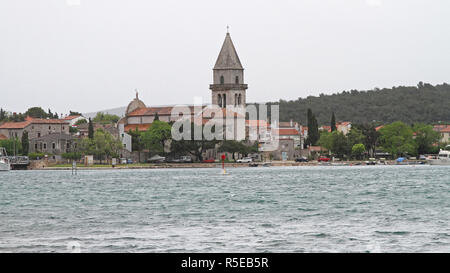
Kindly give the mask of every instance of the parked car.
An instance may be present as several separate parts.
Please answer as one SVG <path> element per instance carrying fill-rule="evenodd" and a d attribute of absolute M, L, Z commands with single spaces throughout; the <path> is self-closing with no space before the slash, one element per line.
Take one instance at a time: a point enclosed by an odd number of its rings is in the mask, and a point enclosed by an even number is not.
<path fill-rule="evenodd" d="M 158 155 L 156 155 L 148 159 L 148 162 L 153 163 L 160 163 L 165 162 L 165 157 L 162 157 Z"/>
<path fill-rule="evenodd" d="M 209 158 L 211 159 L 206 159 L 201 162 L 203 163 L 214 163 L 215 161 L 215 159 L 213 158 Z"/>
<path fill-rule="evenodd" d="M 119 160 L 120 164 L 127 164 L 127 159 L 125 158 L 120 158 L 120 162 Z"/>
<path fill-rule="evenodd" d="M 192 163 L 193 161 L 191 156 L 182 156 L 181 158 L 182 162 L 187 163 Z"/>
<path fill-rule="evenodd" d="M 246 157 L 236 160 L 237 163 L 251 163 L 253 161 L 251 157 Z"/>
<path fill-rule="evenodd" d="M 295 159 L 295 162 L 308 162 L 308 159 L 304 157 L 299 157 Z"/>
<path fill-rule="evenodd" d="M 133 160 L 131 159 L 127 159 L 127 164 L 133 164 Z"/>
<path fill-rule="evenodd" d="M 318 160 L 320 162 L 327 162 L 331 160 L 331 159 L 325 156 L 320 156 Z"/>

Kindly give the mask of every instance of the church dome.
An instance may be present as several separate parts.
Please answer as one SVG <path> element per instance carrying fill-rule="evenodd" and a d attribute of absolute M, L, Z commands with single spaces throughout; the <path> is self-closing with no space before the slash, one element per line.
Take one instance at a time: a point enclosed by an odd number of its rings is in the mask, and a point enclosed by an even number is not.
<path fill-rule="evenodd" d="M 146 108 L 146 106 L 143 101 L 141 101 L 138 97 L 138 92 L 136 92 L 136 98 L 135 98 L 129 103 L 127 107 L 126 114 L 127 115 L 136 110 L 137 109 L 142 108 Z"/>

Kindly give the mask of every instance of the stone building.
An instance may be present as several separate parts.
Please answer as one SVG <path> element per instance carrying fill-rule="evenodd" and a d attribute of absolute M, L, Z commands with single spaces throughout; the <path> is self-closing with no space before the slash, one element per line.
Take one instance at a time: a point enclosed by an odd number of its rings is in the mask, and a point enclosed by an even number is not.
<path fill-rule="evenodd" d="M 77 143 L 76 138 L 68 134 L 57 133 L 54 133 L 31 139 L 30 140 L 29 153 L 42 153 L 56 156 L 60 156 L 61 154 L 75 151 L 77 147 Z M 60 160 L 60 157 L 56 158 Z"/>
<path fill-rule="evenodd" d="M 39 119 L 35 118 L 27 117 L 25 121 L 21 122 L 6 122 L 0 125 L 0 133 L 9 138 L 13 138 L 16 137 L 20 139 L 24 131 L 28 131 L 28 138 L 31 139 L 41 137 L 49 134 L 60 133 L 65 134 L 69 134 L 69 128 L 70 126 L 68 121 L 60 119 Z"/>

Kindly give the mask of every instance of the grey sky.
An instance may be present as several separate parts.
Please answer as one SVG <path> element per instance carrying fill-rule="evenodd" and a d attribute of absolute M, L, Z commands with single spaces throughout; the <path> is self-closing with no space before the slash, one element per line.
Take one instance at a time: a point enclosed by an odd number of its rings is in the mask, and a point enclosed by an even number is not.
<path fill-rule="evenodd" d="M 21 112 L 32 106 L 40 106 L 65 113 L 71 110 L 87 112 L 126 105 L 134 96 L 134 88 L 140 89 L 140 96 L 147 105 L 180 104 L 193 104 L 193 96 L 202 96 L 206 102 L 210 102 L 209 85 L 212 81 L 212 69 L 226 33 L 226 25 L 230 25 L 230 33 L 245 70 L 245 80 L 248 85 L 247 102 L 258 102 L 303 97 L 352 89 L 370 89 L 376 87 L 391 87 L 395 85 L 414 85 L 420 81 L 435 83 L 450 82 L 450 0 L 346 0 L 236 1 L 192 0 L 188 1 L 86 0 L 1 0 L 0 5 L 0 107 Z"/>

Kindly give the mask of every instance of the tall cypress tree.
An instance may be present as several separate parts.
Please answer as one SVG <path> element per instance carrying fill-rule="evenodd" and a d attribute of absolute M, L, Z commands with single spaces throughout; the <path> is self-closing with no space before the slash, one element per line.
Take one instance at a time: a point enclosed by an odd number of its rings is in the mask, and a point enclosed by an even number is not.
<path fill-rule="evenodd" d="M 28 155 L 29 151 L 29 141 L 28 132 L 26 131 L 24 131 L 22 135 L 21 141 L 22 145 L 22 154 L 24 155 Z"/>
<path fill-rule="evenodd" d="M 91 118 L 89 118 L 88 133 L 88 137 L 89 139 L 93 139 L 94 137 L 94 131 L 93 124 Z"/>
<path fill-rule="evenodd" d="M 307 115 L 308 137 L 306 141 L 306 144 L 311 146 L 316 144 L 319 138 L 318 125 L 317 119 L 316 118 L 311 109 L 308 109 L 307 114 Z"/>
<path fill-rule="evenodd" d="M 156 112 L 154 117 L 154 121 L 158 120 L 159 122 L 159 116 L 157 112 Z"/>
<path fill-rule="evenodd" d="M 331 125 L 330 123 L 331 129 L 332 132 L 337 130 L 336 123 L 335 114 L 333 111 L 331 119 Z"/>

